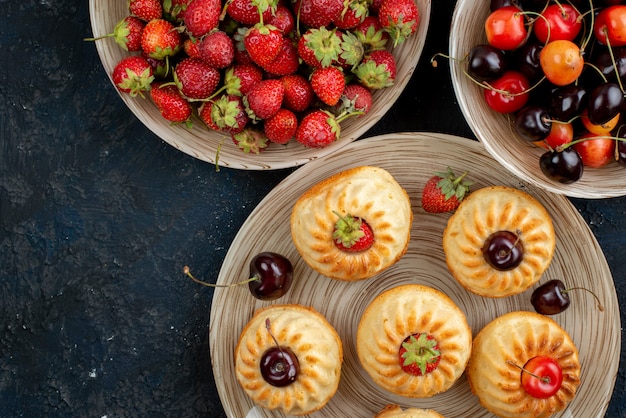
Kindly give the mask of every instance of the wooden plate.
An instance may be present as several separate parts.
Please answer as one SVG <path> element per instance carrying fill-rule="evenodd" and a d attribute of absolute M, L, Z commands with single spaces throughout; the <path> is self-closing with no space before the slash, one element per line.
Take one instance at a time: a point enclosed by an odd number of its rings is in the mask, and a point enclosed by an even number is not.
<path fill-rule="evenodd" d="M 610 399 L 619 363 L 620 333 L 619 307 L 611 274 L 601 249 L 584 220 L 566 198 L 520 181 L 489 156 L 479 142 L 440 134 L 424 133 L 405 133 L 375 137 L 353 143 L 337 153 L 306 165 L 294 172 L 269 193 L 252 213 L 236 236 L 226 256 L 217 282 L 222 284 L 240 281 L 248 277 L 248 262 L 256 253 L 267 250 L 282 253 L 291 259 L 295 269 L 295 280 L 289 292 L 275 303 L 297 303 L 312 306 L 325 315 L 342 337 L 345 357 L 339 391 L 323 409 L 312 415 L 316 417 L 371 417 L 388 403 L 433 408 L 447 418 L 490 417 L 469 390 L 465 375 L 448 391 L 426 400 L 414 400 L 393 395 L 377 387 L 360 367 L 355 346 L 356 328 L 362 313 L 371 300 L 382 291 L 405 283 L 419 283 L 431 286 L 448 294 L 465 313 L 474 335 L 490 320 L 511 310 L 534 310 L 529 301 L 532 288 L 517 296 L 501 299 L 490 299 L 470 294 L 455 281 L 447 269 L 440 239 L 450 214 L 428 214 L 420 207 L 420 194 L 428 176 L 449 166 L 457 172 L 469 171 L 469 177 L 476 182 L 474 188 L 499 184 L 523 189 L 541 201 L 553 217 L 557 238 L 556 254 L 541 282 L 558 277 L 568 284 L 591 288 L 603 301 L 605 312 L 598 311 L 592 297 L 583 292 L 573 295 L 571 307 L 561 314 L 552 317 L 567 330 L 579 349 L 582 369 L 580 390 L 562 417 L 602 417 Z M 316 182 L 342 170 L 359 165 L 375 165 L 387 169 L 409 193 L 414 213 L 411 241 L 407 254 L 395 265 L 378 276 L 356 283 L 334 281 L 312 271 L 300 257 L 291 241 L 289 219 L 292 206 L 300 195 Z M 273 302 L 261 302 L 251 296 L 246 286 L 215 290 L 211 309 L 209 342 L 213 368 L 219 394 L 227 414 L 232 417 L 243 418 L 254 405 L 240 387 L 235 377 L 233 355 L 239 334 L 256 309 Z M 283 415 L 271 411 L 259 410 L 260 416 L 275 417 Z"/>
<path fill-rule="evenodd" d="M 143 99 L 139 97 L 133 98 L 126 94 L 119 94 L 122 100 L 139 120 L 155 134 L 163 140 L 188 155 L 213 164 L 217 161 L 218 165 L 235 169 L 254 170 L 278 169 L 298 166 L 325 155 L 331 154 L 360 137 L 378 121 L 391 107 L 407 85 L 417 65 L 424 46 L 430 18 L 431 0 L 416 0 L 420 13 L 420 24 L 416 33 L 392 51 L 397 61 L 397 73 L 394 86 L 373 92 L 373 109 L 361 118 L 349 118 L 341 124 L 341 139 L 325 148 L 320 149 L 306 148 L 294 140 L 286 145 L 273 144 L 260 154 L 244 154 L 227 136 L 208 129 L 198 118 L 194 117 L 192 130 L 180 125 L 173 126 L 160 115 L 156 107 L 149 98 Z M 116 23 L 128 14 L 128 2 L 116 0 L 90 0 L 90 14 L 93 36 L 98 37 L 112 32 Z M 97 50 L 103 66 L 109 78 L 117 62 L 128 54 L 119 47 L 111 37 L 96 42 Z"/>
<path fill-rule="evenodd" d="M 614 197 L 626 195 L 626 169 L 615 162 L 611 162 L 607 166 L 597 169 L 585 167 L 583 178 L 572 184 L 566 185 L 548 179 L 541 171 L 539 165 L 539 158 L 545 151 L 541 148 L 533 146 L 518 136 L 514 131 L 512 119 L 507 115 L 498 114 L 488 107 L 484 99 L 483 89 L 470 80 L 463 72 L 467 67 L 465 62 L 450 59 L 450 68 L 453 87 L 461 110 L 474 134 L 484 145 L 486 150 L 509 171 L 523 180 L 552 192 L 574 197 L 594 199 Z M 449 43 L 450 56 L 461 59 L 467 55 L 471 48 L 478 44 L 487 43 L 483 24 L 489 13 L 489 1 L 459 0 L 455 7 L 450 30 Z"/>

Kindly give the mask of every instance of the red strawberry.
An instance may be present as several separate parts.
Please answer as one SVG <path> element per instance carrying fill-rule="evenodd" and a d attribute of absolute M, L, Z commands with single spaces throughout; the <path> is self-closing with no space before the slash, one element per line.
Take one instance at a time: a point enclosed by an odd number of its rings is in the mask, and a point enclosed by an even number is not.
<path fill-rule="evenodd" d="M 199 46 L 200 44 L 200 40 L 195 38 L 187 38 L 183 43 L 183 49 L 187 55 L 189 57 L 196 58 L 200 58 L 200 50 Z"/>
<path fill-rule="evenodd" d="M 184 14 L 184 25 L 191 36 L 199 38 L 207 34 L 218 26 L 221 12 L 221 0 L 192 0 L 188 5 Z"/>
<path fill-rule="evenodd" d="M 295 112 L 301 112 L 307 109 L 310 105 L 314 97 L 314 93 L 309 81 L 304 76 L 297 74 L 292 74 L 281 77 L 281 81 L 284 87 L 284 93 L 283 106 Z"/>
<path fill-rule="evenodd" d="M 231 95 L 224 94 L 218 100 L 204 102 L 198 109 L 198 115 L 205 123 L 210 128 L 222 132 L 233 134 L 241 132 L 245 128 L 249 121 L 245 108 L 240 97 Z"/>
<path fill-rule="evenodd" d="M 301 59 L 307 64 L 312 67 L 325 67 L 337 62 L 342 51 L 341 45 L 342 41 L 339 31 L 334 30 L 330 30 L 324 27 L 308 29 L 298 41 L 298 53 Z"/>
<path fill-rule="evenodd" d="M 336 105 L 340 99 L 345 88 L 345 80 L 343 72 L 336 67 L 329 67 L 319 68 L 315 69 L 311 75 L 311 86 L 316 95 L 326 104 L 330 106 Z"/>
<path fill-rule="evenodd" d="M 393 42 L 394 47 L 403 42 L 408 37 L 416 31 L 420 20 L 420 14 L 417 6 L 413 0 L 383 0 L 380 6 L 378 13 L 379 21 L 384 30 L 388 32 Z"/>
<path fill-rule="evenodd" d="M 284 88 L 280 80 L 276 79 L 267 79 L 259 82 L 255 85 L 245 97 L 245 101 L 249 110 L 249 116 L 254 120 L 263 119 L 267 119 L 276 114 L 282 105 L 284 92 Z"/>
<path fill-rule="evenodd" d="M 441 358 L 441 354 L 438 343 L 432 336 L 424 333 L 416 333 L 406 338 L 399 349 L 399 362 L 402 369 L 407 373 L 417 376 L 423 376 L 435 370 L 439 364 Z"/>
<path fill-rule="evenodd" d="M 278 4 L 274 13 L 267 18 L 264 17 L 264 21 L 268 24 L 273 26 L 277 28 L 285 35 L 290 34 L 295 28 L 295 19 L 293 14 L 290 9 L 283 4 Z"/>
<path fill-rule="evenodd" d="M 260 22 L 260 18 L 259 7 L 257 6 L 258 2 L 250 0 L 230 0 L 226 9 L 227 14 L 234 20 L 246 26 L 252 26 Z M 271 18 L 273 9 L 271 4 L 268 4 L 264 7 L 261 7 L 262 11 L 263 21 L 267 23 Z M 270 3 L 276 3 L 274 2 L 267 2 Z"/>
<path fill-rule="evenodd" d="M 268 145 L 268 141 L 264 134 L 264 133 L 252 128 L 245 128 L 242 132 L 235 134 L 231 136 L 234 143 L 245 153 L 253 153 L 258 154 L 265 149 Z"/>
<path fill-rule="evenodd" d="M 186 99 L 182 97 L 177 87 L 171 84 L 153 83 L 152 87 L 150 91 L 150 96 L 164 118 L 173 123 L 185 123 L 189 125 L 191 124 L 190 119 L 192 112 L 192 106 Z"/>
<path fill-rule="evenodd" d="M 264 122 L 264 132 L 267 138 L 274 143 L 285 144 L 295 137 L 297 126 L 297 118 L 295 114 L 289 110 L 285 109 L 280 109 L 276 114 Z"/>
<path fill-rule="evenodd" d="M 352 29 L 357 27 L 369 13 L 368 2 L 361 0 L 347 0 L 344 4 L 344 8 L 338 19 L 334 21 L 336 27 L 340 29 Z"/>
<path fill-rule="evenodd" d="M 440 213 L 454 211 L 459 205 L 465 196 L 470 190 L 470 186 L 474 183 L 463 179 L 467 174 L 467 172 L 457 178 L 449 166 L 446 172 L 438 172 L 427 181 L 422 192 L 422 207 L 426 212 L 435 213 Z"/>
<path fill-rule="evenodd" d="M 302 119 L 296 133 L 296 140 L 307 147 L 316 148 L 323 148 L 335 142 L 339 137 L 340 127 L 333 115 L 327 111 L 316 109 L 306 114 Z"/>
<path fill-rule="evenodd" d="M 275 27 L 267 25 L 259 25 L 251 28 L 246 34 L 244 38 L 244 45 L 251 59 L 257 64 L 262 67 L 272 62 L 282 50 L 283 42 L 282 33 Z"/>
<path fill-rule="evenodd" d="M 382 29 L 377 16 L 366 16 L 363 20 L 353 31 L 353 32 L 364 48 L 365 53 L 370 53 L 371 51 L 385 49 L 387 42 L 389 39 L 389 34 Z"/>
<path fill-rule="evenodd" d="M 314 28 L 324 27 L 328 26 L 339 17 L 344 7 L 343 0 L 296 0 L 294 6 L 295 14 L 299 16 L 300 22 L 309 27 Z"/>
<path fill-rule="evenodd" d="M 163 19 L 154 19 L 147 23 L 142 33 L 142 39 L 141 43 L 143 52 L 148 56 L 152 58 L 159 59 L 175 55 L 179 51 L 182 46 L 182 39 L 180 34 L 176 29 L 173 24 Z"/>
<path fill-rule="evenodd" d="M 202 59 L 214 68 L 221 69 L 228 67 L 232 62 L 234 58 L 234 45 L 232 40 L 225 32 L 218 30 L 211 32 L 204 37 L 200 43 L 199 47 L 200 57 Z"/>
<path fill-rule="evenodd" d="M 371 109 L 373 101 L 371 91 L 362 85 L 353 83 L 346 86 L 342 95 L 341 102 L 337 112 L 341 113 L 345 111 L 350 112 L 362 112 L 362 114 L 367 114 Z"/>
<path fill-rule="evenodd" d="M 224 84 L 226 88 L 226 92 L 229 94 L 243 96 L 247 95 L 254 85 L 263 79 L 263 71 L 254 64 L 236 64 L 226 70 L 224 78 Z"/>
<path fill-rule="evenodd" d="M 193 99 L 208 99 L 216 89 L 220 81 L 220 75 L 219 71 L 212 67 L 202 60 L 197 58 L 186 58 L 177 64 L 174 70 L 174 79 L 181 92 L 186 98 Z"/>
<path fill-rule="evenodd" d="M 370 248 L 374 242 L 374 235 L 372 230 L 365 220 L 348 214 L 342 216 L 336 213 L 339 218 L 334 226 L 333 237 L 336 247 L 340 250 L 350 252 L 357 252 L 364 251 Z"/>
<path fill-rule="evenodd" d="M 129 0 L 129 10 L 131 14 L 147 22 L 156 19 L 162 18 L 163 11 L 162 6 L 159 0 Z"/>
<path fill-rule="evenodd" d="M 112 79 L 114 83 L 121 92 L 127 93 L 133 96 L 142 95 L 143 91 L 148 91 L 152 82 L 154 79 L 152 66 L 146 59 L 140 56 L 127 56 L 120 60 L 116 65 L 112 73 Z"/>
<path fill-rule="evenodd" d="M 388 50 L 376 50 L 366 56 L 353 72 L 362 84 L 371 89 L 381 89 L 393 85 L 396 75 L 396 62 L 394 57 Z"/>
<path fill-rule="evenodd" d="M 142 20 L 134 16 L 127 16 L 119 21 L 115 26 L 113 32 L 96 38 L 85 38 L 84 41 L 96 41 L 104 38 L 113 37 L 117 44 L 126 51 L 130 51 L 133 52 L 141 50 L 141 40 L 142 34 L 145 24 Z"/>
<path fill-rule="evenodd" d="M 299 67 L 299 61 L 297 49 L 289 38 L 283 38 L 281 50 L 276 58 L 268 64 L 263 66 L 263 69 L 274 76 L 282 76 L 295 73 Z"/>

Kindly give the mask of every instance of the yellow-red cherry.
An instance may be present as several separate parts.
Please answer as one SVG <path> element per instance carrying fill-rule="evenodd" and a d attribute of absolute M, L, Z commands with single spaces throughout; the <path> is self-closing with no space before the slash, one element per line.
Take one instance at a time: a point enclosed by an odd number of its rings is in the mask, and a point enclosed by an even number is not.
<path fill-rule="evenodd" d="M 558 86 L 565 86 L 572 83 L 578 79 L 581 74 L 584 67 L 584 62 L 583 55 L 578 45 L 568 40 L 556 40 L 547 43 L 540 53 L 540 64 L 546 78 L 552 83 Z"/>

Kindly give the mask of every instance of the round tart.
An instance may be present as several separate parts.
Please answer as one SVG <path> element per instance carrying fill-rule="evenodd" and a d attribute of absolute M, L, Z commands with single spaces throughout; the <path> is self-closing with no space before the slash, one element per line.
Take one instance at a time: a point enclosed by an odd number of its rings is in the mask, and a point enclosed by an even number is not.
<path fill-rule="evenodd" d="M 323 315 L 312 308 L 294 304 L 268 306 L 258 310 L 242 331 L 235 352 L 235 362 L 236 376 L 240 385 L 255 403 L 265 408 L 276 410 L 288 415 L 305 415 L 320 409 L 330 400 L 337 390 L 340 378 L 343 355 L 342 343 L 336 331 Z M 291 383 L 281 386 L 269 383 L 263 375 L 262 364 L 268 359 L 267 354 L 272 352 L 276 355 L 286 353 L 295 355 L 299 368 Z M 272 366 L 276 368 L 284 367 L 280 364 Z"/>
<path fill-rule="evenodd" d="M 398 395 L 414 398 L 426 398 L 448 390 L 462 374 L 469 359 L 471 349 L 472 335 L 464 314 L 449 297 L 437 290 L 423 285 L 402 285 L 386 291 L 377 296 L 364 311 L 358 326 L 356 344 L 359 359 L 363 367 L 375 383 L 382 388 Z"/>
<path fill-rule="evenodd" d="M 396 405 L 387 405 L 384 409 L 374 416 L 374 418 L 444 418 L 443 416 L 435 411 L 430 409 L 408 408 L 403 410 L 400 406 Z"/>
<path fill-rule="evenodd" d="M 408 247 L 413 216 L 409 196 L 389 172 L 381 168 L 368 166 L 362 166 L 343 171 L 318 183 L 304 193 L 294 205 L 290 221 L 292 238 L 296 248 L 308 265 L 318 272 L 330 278 L 349 281 L 367 279 L 396 263 L 405 253 Z M 361 220 L 372 229 L 373 241 L 368 248 L 349 251 L 337 245 L 335 233 L 338 221 L 348 218 Z"/>
<path fill-rule="evenodd" d="M 472 353 L 466 372 L 472 392 L 477 395 L 482 405 L 491 412 L 501 417 L 529 418 L 548 417 L 564 409 L 573 398 L 580 382 L 580 366 L 577 349 L 567 332 L 552 319 L 533 312 L 518 311 L 505 314 L 488 323 L 474 338 Z M 555 394 L 547 398 L 536 398 L 527 393 L 521 383 L 521 374 L 525 373 L 518 367 L 524 367 L 530 359 L 537 356 L 547 356 L 557 361 L 562 371 L 562 384 Z"/>
<path fill-rule="evenodd" d="M 487 297 L 504 297 L 519 293 L 529 288 L 539 280 L 553 258 L 556 239 L 551 217 L 544 207 L 535 198 L 524 192 L 510 187 L 500 186 L 490 186 L 474 191 L 463 200 L 455 212 L 449 219 L 443 235 L 443 247 L 448 268 L 456 280 L 466 289 L 476 294 Z M 488 261 L 482 251 L 499 234 L 507 234 L 515 244 L 518 256 L 517 263 L 507 266 L 496 266 Z M 501 250 L 500 255 L 507 256 L 511 253 Z"/>

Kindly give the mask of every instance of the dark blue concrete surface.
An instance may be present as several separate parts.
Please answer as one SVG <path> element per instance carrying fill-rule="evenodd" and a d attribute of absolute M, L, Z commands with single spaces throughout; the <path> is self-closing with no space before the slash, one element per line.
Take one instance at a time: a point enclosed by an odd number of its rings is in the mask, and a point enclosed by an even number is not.
<path fill-rule="evenodd" d="M 197 276 L 215 279 L 230 243 L 243 221 L 269 190 L 294 170 L 259 172 L 220 170 L 183 154 L 157 138 L 131 114 L 115 92 L 101 66 L 94 45 L 81 40 L 91 34 L 87 1 L 27 1 L 17 2 L 1 1 L 0 28 L 0 343 L 0 417 L 84 416 L 95 417 L 151 416 L 156 417 L 223 416 L 211 370 L 206 338 L 212 291 L 188 281 L 180 274 L 183 264 L 194 264 Z M 427 59 L 437 52 L 447 51 L 447 34 L 454 1 L 433 1 L 430 31 L 422 62 L 406 91 L 387 116 L 366 136 L 401 131 L 433 131 L 473 137 L 457 106 L 446 68 L 432 69 Z M 596 201 L 571 199 L 594 231 L 612 270 L 622 308 L 626 301 L 626 197 Z M 625 417 L 625 374 L 620 371 L 607 417 Z"/>

